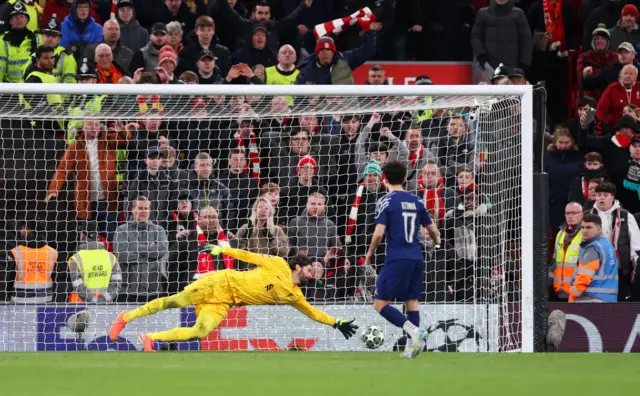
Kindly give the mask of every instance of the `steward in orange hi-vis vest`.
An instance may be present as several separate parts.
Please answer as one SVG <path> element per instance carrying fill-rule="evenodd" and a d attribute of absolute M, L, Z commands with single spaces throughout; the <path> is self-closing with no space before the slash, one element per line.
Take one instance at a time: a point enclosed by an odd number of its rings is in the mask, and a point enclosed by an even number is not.
<path fill-rule="evenodd" d="M 11 250 L 8 255 L 8 270 L 15 270 L 14 291 L 12 297 L 12 301 L 22 303 L 43 303 L 52 301 L 53 292 L 52 275 L 58 256 L 58 252 L 44 241 L 39 239 L 34 231 L 35 227 L 25 224 L 19 232 L 23 239 L 19 241 L 17 246 Z"/>

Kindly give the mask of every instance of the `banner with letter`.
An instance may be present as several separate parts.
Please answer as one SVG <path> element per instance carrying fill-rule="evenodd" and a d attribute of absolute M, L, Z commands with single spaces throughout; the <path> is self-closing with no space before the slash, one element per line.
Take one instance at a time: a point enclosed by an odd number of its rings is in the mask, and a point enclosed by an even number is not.
<path fill-rule="evenodd" d="M 385 73 L 390 85 L 412 85 L 417 77 L 421 75 L 426 75 L 432 80 L 433 84 L 440 85 L 465 85 L 472 84 L 472 66 L 471 62 L 367 62 L 353 71 L 354 79 L 356 84 L 364 84 L 368 77 L 368 72 L 371 66 L 376 65 L 380 65 L 385 69 Z"/>
<path fill-rule="evenodd" d="M 166 330 L 180 326 L 192 326 L 196 319 L 192 308 L 166 311 L 135 321 L 128 325 L 117 342 L 110 341 L 107 336 L 110 325 L 119 311 L 132 309 L 137 306 L 90 306 L 61 304 L 41 306 L 15 305 L 0 306 L 0 315 L 3 325 L 0 331 L 0 351 L 62 351 L 109 350 L 126 351 L 142 349 L 137 337 L 141 333 Z M 235 308 L 230 310 L 226 319 L 206 339 L 174 344 L 175 348 L 181 350 L 250 350 L 273 351 L 294 349 L 312 351 L 367 351 L 360 339 L 361 331 L 368 326 L 377 326 L 384 332 L 385 342 L 379 351 L 391 351 L 395 342 L 402 336 L 402 330 L 389 324 L 368 305 L 321 305 L 317 308 L 324 310 L 330 315 L 341 318 L 355 317 L 360 329 L 358 335 L 346 341 L 340 332 L 328 326 L 314 322 L 289 306 L 262 306 Z M 447 304 L 447 305 L 421 305 L 421 324 L 428 330 L 427 350 L 470 352 L 498 350 L 498 308 L 494 305 L 479 305 Z M 78 336 L 67 326 L 71 316 L 85 309 L 89 312 L 90 322 L 86 331 Z"/>
<path fill-rule="evenodd" d="M 560 352 L 640 352 L 640 303 L 595 303 L 589 304 L 549 303 L 549 311 L 558 309 L 566 313 L 566 325 L 564 337 L 560 348 Z"/>

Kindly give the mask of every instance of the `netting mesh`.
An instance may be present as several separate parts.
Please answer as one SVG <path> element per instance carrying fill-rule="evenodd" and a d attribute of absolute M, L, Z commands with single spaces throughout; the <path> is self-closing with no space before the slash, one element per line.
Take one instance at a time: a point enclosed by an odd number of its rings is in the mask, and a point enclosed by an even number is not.
<path fill-rule="evenodd" d="M 435 251 L 430 240 L 424 240 L 426 267 L 421 309 L 422 323 L 429 330 L 428 351 L 495 351 L 520 349 L 521 154 L 522 149 L 520 97 L 510 96 L 360 96 L 324 97 L 242 96 L 64 95 L 64 105 L 52 105 L 46 95 L 27 95 L 30 110 L 21 105 L 18 95 L 0 95 L 2 145 L 0 155 L 0 195 L 4 225 L 0 248 L 8 253 L 0 269 L 0 296 L 3 327 L 0 333 L 0 350 L 140 349 L 134 334 L 194 324 L 195 318 L 192 308 L 146 318 L 127 328 L 118 344 L 104 337 L 117 312 L 180 290 L 203 274 L 224 269 L 250 270 L 252 265 L 225 257 L 202 256 L 201 249 L 205 243 L 222 244 L 263 254 L 283 256 L 305 254 L 313 259 L 315 279 L 302 289 L 310 302 L 334 316 L 356 317 L 361 327 L 375 325 L 384 330 L 386 344 L 379 350 L 390 350 L 403 333 L 385 322 L 371 309 L 376 277 L 384 263 L 384 242 L 370 265 L 363 264 L 371 240 L 376 200 L 387 192 L 380 169 L 386 161 L 399 160 L 410 168 L 406 189 L 423 198 L 443 238 L 443 246 Z M 221 327 L 203 341 L 172 344 L 178 349 L 259 349 L 366 350 L 357 337 L 346 342 L 341 335 L 283 306 L 233 308 Z M 78 260 L 78 251 L 112 251 L 114 260 Z M 79 329 L 76 312 L 89 311 L 88 327 Z"/>

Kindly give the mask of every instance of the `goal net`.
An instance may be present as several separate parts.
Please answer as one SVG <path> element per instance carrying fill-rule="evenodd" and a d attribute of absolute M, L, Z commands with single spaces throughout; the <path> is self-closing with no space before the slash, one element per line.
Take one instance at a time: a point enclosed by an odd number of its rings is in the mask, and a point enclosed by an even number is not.
<path fill-rule="evenodd" d="M 109 326 L 119 311 L 132 309 L 152 299 L 177 292 L 206 273 L 228 269 L 247 271 L 256 266 L 225 256 L 214 257 L 201 253 L 205 244 L 220 244 L 261 254 L 289 257 L 300 253 L 313 259 L 313 279 L 301 288 L 309 302 L 335 317 L 354 318 L 361 329 L 375 325 L 384 331 L 386 352 L 403 346 L 403 332 L 384 321 L 372 308 L 376 277 L 385 263 L 384 242 L 369 265 L 363 262 L 374 230 L 375 202 L 387 192 L 381 168 L 388 161 L 402 161 L 409 170 L 405 188 L 422 198 L 442 236 L 442 246 L 436 250 L 428 237 L 422 237 L 426 268 L 420 305 L 421 325 L 428 330 L 427 351 L 532 351 L 531 154 L 531 91 L 520 87 L 358 87 L 82 85 L 1 85 L 0 103 L 2 139 L 0 157 L 1 247 L 7 258 L 0 263 L 0 351 L 140 350 L 137 334 L 194 325 L 196 317 L 193 307 L 165 311 L 130 323 L 116 343 L 106 338 Z M 358 334 L 347 342 L 338 331 L 312 321 L 289 306 L 232 307 L 223 323 L 203 340 L 157 345 L 168 350 L 272 350 L 367 351 Z"/>

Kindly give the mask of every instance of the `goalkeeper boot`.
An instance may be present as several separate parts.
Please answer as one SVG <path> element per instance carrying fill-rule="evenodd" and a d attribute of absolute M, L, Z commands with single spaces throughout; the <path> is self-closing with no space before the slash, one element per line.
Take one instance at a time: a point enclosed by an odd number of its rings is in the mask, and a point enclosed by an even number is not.
<path fill-rule="evenodd" d="M 109 333 L 109 337 L 112 341 L 116 341 L 123 329 L 126 327 L 127 323 L 123 318 L 124 314 L 127 312 L 125 311 L 121 311 L 117 316 L 115 320 L 112 324 Z"/>
<path fill-rule="evenodd" d="M 154 340 L 153 340 L 145 333 L 146 334 L 142 334 L 138 337 L 142 344 L 145 352 L 156 352 L 154 348 Z"/>

